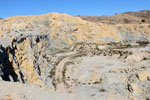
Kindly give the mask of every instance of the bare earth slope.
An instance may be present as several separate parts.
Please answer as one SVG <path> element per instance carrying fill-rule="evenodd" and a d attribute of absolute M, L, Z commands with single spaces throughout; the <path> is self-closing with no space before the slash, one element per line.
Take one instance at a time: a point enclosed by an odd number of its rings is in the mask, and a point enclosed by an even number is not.
<path fill-rule="evenodd" d="M 7 18 L 0 20 L 0 77 L 3 79 L 0 82 L 0 89 L 2 90 L 0 94 L 0 99 L 13 100 L 84 100 L 121 100 L 146 100 L 150 99 L 150 44 L 149 46 L 150 38 L 150 24 L 147 23 L 143 24 L 120 24 L 122 23 L 113 25 L 98 22 L 98 23 L 83 20 L 78 17 L 74 17 L 66 14 L 52 13 L 43 15 L 27 16 L 16 16 Z M 34 89 L 30 88 L 34 86 Z M 9 83 L 4 81 L 9 81 Z"/>

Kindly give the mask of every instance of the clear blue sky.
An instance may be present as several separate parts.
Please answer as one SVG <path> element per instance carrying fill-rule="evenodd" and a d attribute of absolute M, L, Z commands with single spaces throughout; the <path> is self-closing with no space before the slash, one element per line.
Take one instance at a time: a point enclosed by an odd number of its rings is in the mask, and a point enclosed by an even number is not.
<path fill-rule="evenodd" d="M 93 16 L 112 15 L 116 13 L 118 13 L 128 11 L 133 11 L 146 10 L 144 9 L 150 10 L 150 0 L 0 0 L 0 17 L 3 18 L 11 16 L 22 15 L 32 15 L 43 14 L 53 12 L 57 12 L 66 13 L 75 16 L 79 14 L 82 15 Z"/>

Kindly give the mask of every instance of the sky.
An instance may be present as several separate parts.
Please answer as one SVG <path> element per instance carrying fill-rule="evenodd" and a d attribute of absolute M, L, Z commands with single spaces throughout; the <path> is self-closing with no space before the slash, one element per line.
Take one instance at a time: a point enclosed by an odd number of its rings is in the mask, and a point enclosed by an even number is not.
<path fill-rule="evenodd" d="M 0 0 L 0 18 L 4 18 L 12 16 L 29 15 L 36 15 L 49 13 L 53 12 L 64 13 L 69 14 L 74 16 L 78 15 L 91 16 L 102 16 L 106 15 L 108 16 L 112 15 L 116 13 L 120 13 L 130 11 L 131 11 L 150 10 L 150 0 Z"/>

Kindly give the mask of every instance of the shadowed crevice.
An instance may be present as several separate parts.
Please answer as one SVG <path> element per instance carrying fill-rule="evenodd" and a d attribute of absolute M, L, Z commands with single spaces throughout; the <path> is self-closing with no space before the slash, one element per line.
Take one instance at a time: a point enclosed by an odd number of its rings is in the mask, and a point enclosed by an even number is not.
<path fill-rule="evenodd" d="M 8 47 L 7 49 L 5 48 L 1 45 L 0 48 L 0 62 L 1 76 L 3 80 L 8 81 L 12 81 L 17 82 L 18 81 L 18 77 L 14 70 L 13 65 L 13 63 L 9 61 L 9 56 L 7 51 Z"/>

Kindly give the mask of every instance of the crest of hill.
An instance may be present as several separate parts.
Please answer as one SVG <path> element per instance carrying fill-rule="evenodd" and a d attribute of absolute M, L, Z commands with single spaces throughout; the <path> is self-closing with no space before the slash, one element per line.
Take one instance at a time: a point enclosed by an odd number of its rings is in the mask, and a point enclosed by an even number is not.
<path fill-rule="evenodd" d="M 149 34 L 150 28 L 149 24 L 136 24 L 136 18 L 138 19 L 142 19 L 143 17 L 133 17 L 136 16 L 142 16 L 142 14 L 134 14 L 135 12 L 133 14 L 129 14 L 132 12 L 128 12 L 121 14 L 117 14 L 111 17 L 106 17 L 110 19 L 106 21 L 105 17 L 91 17 L 87 17 L 87 19 L 83 20 L 82 16 L 78 17 L 73 17 L 73 16 L 62 13 L 50 13 L 43 15 L 20 16 L 15 16 L 6 18 L 1 20 L 0 23 L 1 23 L 0 30 L 0 37 L 13 37 L 20 34 L 41 34 L 39 35 L 45 34 L 49 34 L 51 38 L 55 38 L 55 40 L 58 39 L 58 41 L 64 41 L 65 45 L 67 43 L 71 44 L 83 42 L 94 43 L 116 42 L 128 41 L 132 40 L 133 41 L 149 41 Z M 119 24 L 115 25 L 101 24 L 104 23 L 125 23 L 121 20 L 126 16 L 129 16 L 134 19 L 132 24 Z M 150 15 L 149 14 L 148 11 L 142 11 L 138 13 L 146 13 L 147 17 L 143 18 L 146 18 Z M 99 23 L 95 23 L 92 21 L 96 20 L 96 22 L 101 22 Z M 147 19 L 145 19 L 146 21 L 142 23 L 147 23 Z M 110 18 L 111 19 L 113 20 L 111 22 Z M 142 37 L 145 36 L 146 38 Z M 129 23 L 131 23 L 130 20 Z M 91 21 L 86 21 L 89 20 Z"/>

